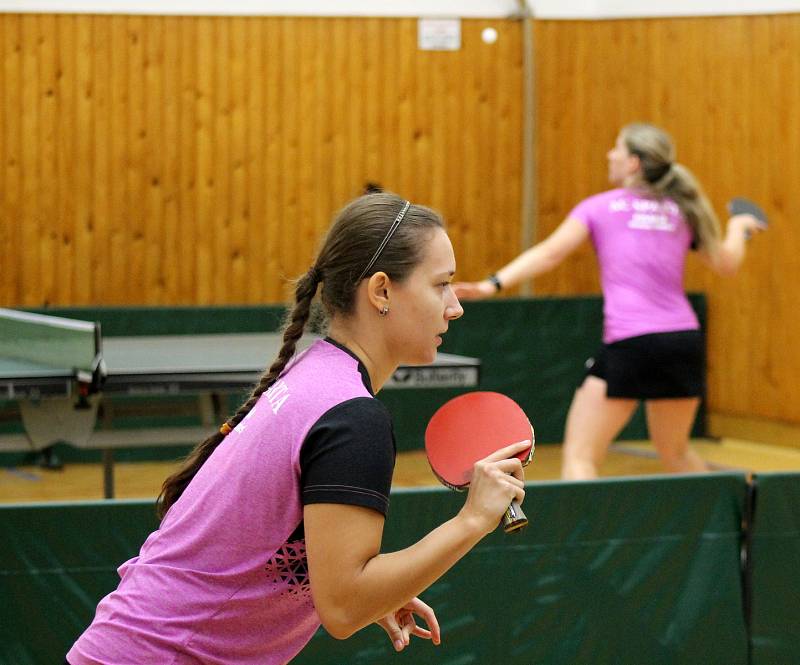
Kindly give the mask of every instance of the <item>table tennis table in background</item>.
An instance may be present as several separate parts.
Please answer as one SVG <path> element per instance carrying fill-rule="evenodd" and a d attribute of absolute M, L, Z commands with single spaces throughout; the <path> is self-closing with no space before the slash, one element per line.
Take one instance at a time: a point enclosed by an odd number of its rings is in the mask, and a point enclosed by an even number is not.
<path fill-rule="evenodd" d="M 225 395 L 243 394 L 252 387 L 277 354 L 281 341 L 279 333 L 235 333 L 192 335 L 156 335 L 125 337 L 102 337 L 99 323 L 0 308 L 0 400 L 17 402 L 25 434 L 0 436 L 0 450 L 42 451 L 59 442 L 103 451 L 105 497 L 113 497 L 113 448 L 151 445 L 196 443 L 210 434 L 229 414 Z M 196 427 L 98 428 L 98 411 L 106 395 L 148 396 L 155 399 L 186 394 L 196 396 L 201 425 Z M 479 385 L 480 360 L 440 352 L 430 366 L 400 366 L 382 389 L 443 388 L 473 388 Z M 297 350 L 307 347 L 316 337 L 303 336 Z"/>

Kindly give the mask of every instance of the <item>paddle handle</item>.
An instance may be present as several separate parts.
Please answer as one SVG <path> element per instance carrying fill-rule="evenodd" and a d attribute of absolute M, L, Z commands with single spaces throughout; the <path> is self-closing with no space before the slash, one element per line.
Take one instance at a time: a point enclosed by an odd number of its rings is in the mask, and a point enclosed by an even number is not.
<path fill-rule="evenodd" d="M 517 500 L 513 500 L 504 514 L 501 522 L 503 529 L 507 534 L 520 532 L 528 524 L 528 520 L 521 508 Z"/>

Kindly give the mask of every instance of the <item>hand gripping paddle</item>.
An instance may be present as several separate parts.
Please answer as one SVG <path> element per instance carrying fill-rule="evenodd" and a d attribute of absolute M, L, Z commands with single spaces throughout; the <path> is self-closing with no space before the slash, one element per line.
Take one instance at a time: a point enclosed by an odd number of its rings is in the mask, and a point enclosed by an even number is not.
<path fill-rule="evenodd" d="M 727 205 L 728 211 L 731 216 L 742 214 L 752 215 L 766 227 L 768 223 L 768 218 L 762 209 L 753 202 L 748 199 L 742 197 L 738 197 L 730 200 Z M 746 236 L 749 240 L 751 233 L 747 232 Z"/>
<path fill-rule="evenodd" d="M 519 453 L 518 457 L 524 466 L 532 460 L 535 442 L 533 428 L 521 407 L 510 398 L 497 392 L 478 391 L 464 394 L 449 400 L 434 413 L 425 431 L 425 447 L 429 463 L 434 473 L 443 484 L 453 489 L 462 490 L 469 486 L 474 464 L 502 448 L 520 441 L 530 441 L 530 448 Z M 528 521 L 518 503 L 514 499 L 503 517 L 502 523 L 505 533 L 513 533 L 527 525 Z"/>

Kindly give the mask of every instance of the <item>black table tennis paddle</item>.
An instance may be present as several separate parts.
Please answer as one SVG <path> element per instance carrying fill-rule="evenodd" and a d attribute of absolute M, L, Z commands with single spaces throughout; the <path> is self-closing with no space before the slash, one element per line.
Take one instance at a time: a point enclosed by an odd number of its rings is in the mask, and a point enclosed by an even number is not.
<path fill-rule="evenodd" d="M 766 215 L 760 207 L 752 201 L 743 197 L 737 197 L 729 200 L 727 207 L 728 211 L 731 216 L 743 214 L 751 215 L 760 221 L 766 227 L 769 223 Z M 745 235 L 748 240 L 751 236 L 749 230 Z"/>

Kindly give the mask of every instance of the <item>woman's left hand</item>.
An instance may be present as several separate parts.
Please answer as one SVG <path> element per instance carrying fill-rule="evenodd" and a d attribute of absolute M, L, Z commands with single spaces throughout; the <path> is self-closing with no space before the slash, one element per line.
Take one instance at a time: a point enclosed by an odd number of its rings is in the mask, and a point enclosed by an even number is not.
<path fill-rule="evenodd" d="M 485 280 L 477 282 L 455 282 L 452 287 L 455 294 L 460 300 L 476 300 L 490 297 L 498 293 L 496 288 L 489 280 Z"/>
<path fill-rule="evenodd" d="M 401 651 L 409 644 L 411 635 L 426 639 L 431 639 L 435 645 L 440 645 L 440 628 L 433 609 L 416 597 L 399 609 L 375 622 L 383 628 L 389 637 L 396 651 Z M 418 614 L 428 626 L 429 630 L 418 626 L 413 615 Z"/>

